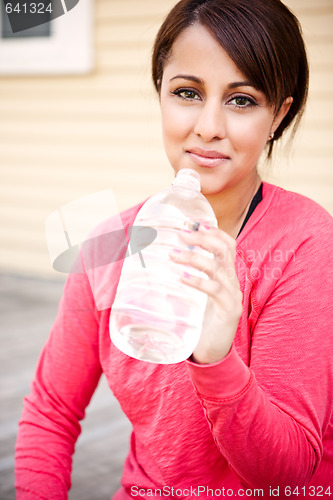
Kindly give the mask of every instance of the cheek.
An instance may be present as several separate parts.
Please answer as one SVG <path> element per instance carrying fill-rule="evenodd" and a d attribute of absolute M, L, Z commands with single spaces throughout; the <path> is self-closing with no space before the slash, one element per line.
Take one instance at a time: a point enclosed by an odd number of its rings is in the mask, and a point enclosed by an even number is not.
<path fill-rule="evenodd" d="M 259 115 L 255 117 L 250 115 L 246 116 L 233 117 L 233 119 L 229 121 L 229 129 L 228 127 L 229 136 L 233 144 L 233 147 L 239 151 L 242 150 L 254 154 L 257 152 L 261 153 L 266 144 L 270 128 L 270 121 L 266 118 Z"/>
<path fill-rule="evenodd" d="M 179 107 L 175 106 L 167 106 L 161 107 L 162 127 L 164 140 L 167 144 L 171 141 L 183 140 L 187 136 L 191 129 L 191 122 L 190 118 L 187 113 L 182 112 Z"/>

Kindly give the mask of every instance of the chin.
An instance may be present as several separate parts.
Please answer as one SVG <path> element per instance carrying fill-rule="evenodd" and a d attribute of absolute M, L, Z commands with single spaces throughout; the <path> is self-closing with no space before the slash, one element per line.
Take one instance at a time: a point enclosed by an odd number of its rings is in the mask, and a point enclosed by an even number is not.
<path fill-rule="evenodd" d="M 202 183 L 201 188 L 201 193 L 205 196 L 211 196 L 216 195 L 220 193 L 224 190 L 224 187 L 222 186 L 217 186 L 216 183 L 213 185 L 209 185 L 206 183 Z"/>

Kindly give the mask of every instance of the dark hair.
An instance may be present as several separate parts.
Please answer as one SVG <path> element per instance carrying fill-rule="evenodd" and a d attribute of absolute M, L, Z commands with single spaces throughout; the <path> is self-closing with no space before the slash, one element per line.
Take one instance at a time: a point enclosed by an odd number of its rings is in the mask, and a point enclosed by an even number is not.
<path fill-rule="evenodd" d="M 289 111 L 276 131 L 274 137 L 269 143 L 268 157 L 272 155 L 273 142 L 282 136 L 283 132 L 295 119 L 294 128 L 295 132 L 304 110 L 308 92 L 309 71 L 306 51 L 299 22 L 292 12 L 279 0 L 180 0 L 169 13 L 156 36 L 152 59 L 152 77 L 156 89 L 159 94 L 165 64 L 171 53 L 172 45 L 180 34 L 187 28 L 196 24 L 201 24 L 207 28 L 254 87 L 265 94 L 269 104 L 277 111 L 287 97 L 292 96 L 293 102 Z"/>

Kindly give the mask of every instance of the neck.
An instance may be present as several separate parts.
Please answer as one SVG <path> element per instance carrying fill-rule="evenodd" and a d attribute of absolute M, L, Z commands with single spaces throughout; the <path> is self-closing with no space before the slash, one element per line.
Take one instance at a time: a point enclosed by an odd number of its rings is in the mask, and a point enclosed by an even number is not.
<path fill-rule="evenodd" d="M 234 238 L 236 238 L 245 218 L 252 200 L 261 183 L 259 175 L 255 171 L 254 175 L 249 178 L 245 178 L 242 182 L 228 188 L 221 193 L 206 196 L 212 207 L 218 222 L 218 227 Z"/>

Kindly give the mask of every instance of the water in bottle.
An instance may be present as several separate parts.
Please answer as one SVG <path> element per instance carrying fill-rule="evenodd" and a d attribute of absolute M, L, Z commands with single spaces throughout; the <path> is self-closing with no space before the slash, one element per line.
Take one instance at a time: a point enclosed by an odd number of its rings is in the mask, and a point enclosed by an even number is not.
<path fill-rule="evenodd" d="M 204 224 L 217 228 L 217 222 L 212 207 L 200 191 L 200 175 L 192 169 L 182 169 L 178 173 L 171 186 L 151 197 L 142 207 L 135 220 L 130 245 L 136 247 L 136 252 L 125 258 L 122 271 L 110 317 L 110 331 L 111 339 L 115 346 L 128 355 L 144 361 L 166 364 L 180 362 L 188 358 L 194 350 L 200 336 L 208 295 L 181 282 L 180 276 L 185 272 L 207 278 L 203 272 L 171 261 L 169 254 L 173 249 L 189 249 L 180 241 L 179 232 Z M 153 242 L 147 246 L 145 242 L 145 228 L 155 228 L 157 235 Z M 192 251 L 212 257 L 210 253 L 196 246 Z M 144 250 L 138 251 L 140 244 Z"/>

